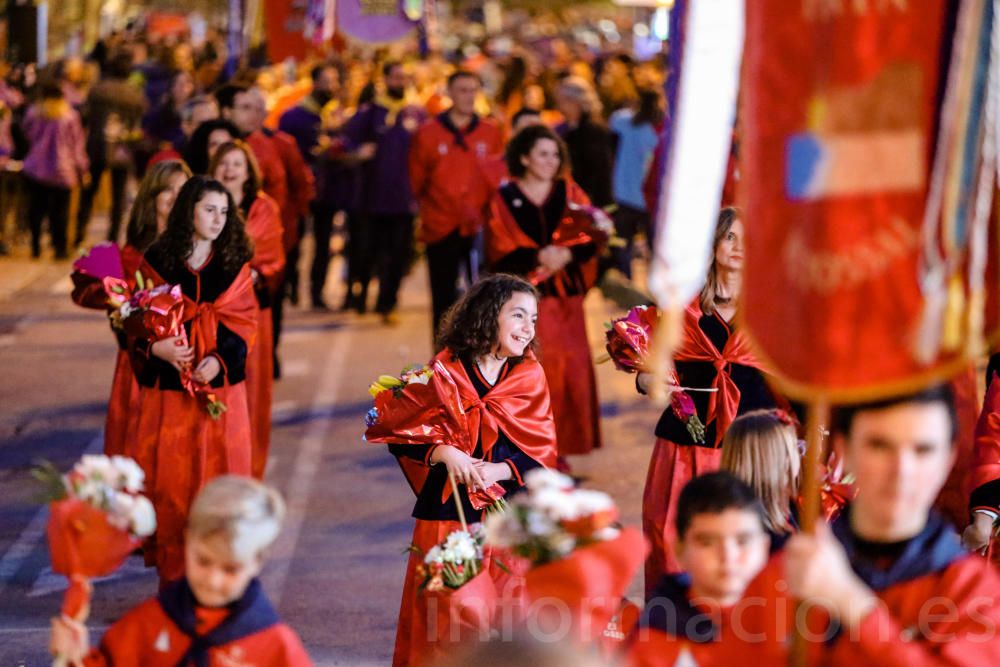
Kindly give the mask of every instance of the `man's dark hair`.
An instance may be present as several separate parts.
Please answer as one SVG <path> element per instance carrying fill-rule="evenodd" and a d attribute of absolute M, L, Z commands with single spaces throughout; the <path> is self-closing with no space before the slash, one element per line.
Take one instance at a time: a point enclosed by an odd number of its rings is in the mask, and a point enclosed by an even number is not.
<path fill-rule="evenodd" d="M 235 97 L 239 94 L 249 92 L 250 88 L 247 85 L 230 83 L 219 88 L 214 94 L 220 109 L 232 109 L 235 104 Z"/>
<path fill-rule="evenodd" d="M 846 436 L 850 433 L 855 417 L 860 413 L 885 410 L 900 405 L 913 403 L 920 404 L 930 404 L 939 403 L 945 407 L 949 416 L 950 428 L 949 442 L 954 443 L 958 430 L 954 393 L 948 384 L 935 384 L 913 393 L 894 396 L 864 403 L 839 407 L 834 414 L 833 423 L 834 432 Z"/>
<path fill-rule="evenodd" d="M 532 125 L 522 129 L 509 141 L 505 153 L 505 160 L 509 173 L 516 178 L 524 177 L 527 170 L 520 159 L 529 155 L 538 141 L 545 139 L 552 140 L 557 144 L 561 162 L 561 168 L 565 168 L 569 163 L 569 154 L 565 143 L 553 130 L 543 125 Z"/>
<path fill-rule="evenodd" d="M 337 70 L 338 68 L 334 65 L 328 62 L 325 62 L 320 64 L 313 67 L 310 72 L 310 77 L 313 82 L 316 82 L 321 76 L 324 71 L 328 69 L 332 69 Z"/>
<path fill-rule="evenodd" d="M 402 66 L 402 62 L 397 60 L 388 60 L 383 64 L 382 69 L 382 75 L 388 77 L 394 68 Z"/>
<path fill-rule="evenodd" d="M 676 526 L 678 539 L 683 540 L 695 517 L 702 514 L 719 514 L 727 510 L 733 509 L 751 512 L 759 519 L 762 529 L 766 530 L 764 510 L 759 499 L 747 484 L 729 472 L 721 471 L 702 475 L 694 478 L 685 485 L 678 499 Z"/>
<path fill-rule="evenodd" d="M 522 107 L 512 116 L 511 123 L 511 127 L 516 127 L 521 119 L 528 116 L 533 116 L 540 117 L 541 113 L 537 110 L 526 107 Z"/>
<path fill-rule="evenodd" d="M 447 87 L 451 87 L 454 82 L 462 78 L 469 78 L 474 80 L 481 85 L 482 81 L 479 75 L 469 70 L 459 69 L 448 76 L 447 81 Z"/>

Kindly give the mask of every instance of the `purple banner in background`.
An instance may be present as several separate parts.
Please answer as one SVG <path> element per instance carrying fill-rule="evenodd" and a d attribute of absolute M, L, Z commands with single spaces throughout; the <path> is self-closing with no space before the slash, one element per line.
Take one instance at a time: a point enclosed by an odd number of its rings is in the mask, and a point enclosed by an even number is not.
<path fill-rule="evenodd" d="M 399 0 L 337 0 L 337 18 L 339 29 L 349 37 L 369 43 L 383 43 L 396 41 L 406 36 L 417 26 L 417 22 L 411 21 L 404 14 Z"/>

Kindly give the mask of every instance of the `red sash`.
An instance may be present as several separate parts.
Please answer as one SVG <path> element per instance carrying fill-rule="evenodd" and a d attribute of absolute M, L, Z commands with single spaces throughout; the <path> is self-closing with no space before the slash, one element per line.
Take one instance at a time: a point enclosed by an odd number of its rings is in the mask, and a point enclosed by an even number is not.
<path fill-rule="evenodd" d="M 196 302 L 184 295 L 184 307 L 183 322 L 191 322 L 190 343 L 195 353 L 194 368 L 206 356 L 216 350 L 218 325 L 222 323 L 247 343 L 248 350 L 252 348 L 256 335 L 259 311 L 253 289 L 249 267 L 244 265 L 230 286 L 212 302 Z M 150 278 L 157 284 L 167 283 L 144 259 L 140 270 L 144 278 Z"/>
<path fill-rule="evenodd" d="M 712 387 L 718 390 L 710 394 L 706 424 L 715 418 L 716 422 L 716 447 L 720 444 L 728 427 L 736 417 L 741 394 L 729 371 L 729 364 L 737 364 L 754 368 L 767 373 L 763 364 L 753 353 L 748 338 L 739 331 L 732 332 L 721 353 L 698 324 L 703 314 L 697 303 L 692 303 L 685 311 L 683 342 L 673 356 L 676 361 L 711 362 L 717 371 Z"/>
<path fill-rule="evenodd" d="M 250 208 L 245 225 L 246 231 L 254 243 L 254 254 L 250 264 L 258 272 L 272 294 L 276 293 L 281 279 L 286 260 L 283 242 L 283 228 L 279 209 L 275 200 L 262 191 L 257 193 L 256 198 Z"/>

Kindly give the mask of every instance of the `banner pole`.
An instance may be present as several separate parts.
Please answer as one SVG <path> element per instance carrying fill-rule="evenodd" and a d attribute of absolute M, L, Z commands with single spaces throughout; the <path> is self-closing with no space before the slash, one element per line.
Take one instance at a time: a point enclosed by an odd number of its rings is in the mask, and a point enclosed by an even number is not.
<path fill-rule="evenodd" d="M 814 399 L 808 406 L 806 425 L 806 439 L 807 447 L 803 462 L 802 478 L 801 531 L 806 534 L 815 534 L 816 525 L 820 518 L 820 504 L 821 473 L 824 442 L 824 431 L 830 421 L 830 403 L 824 395 Z M 789 661 L 790 667 L 805 667 L 807 663 L 807 642 L 798 624 L 799 612 L 803 605 L 803 600 L 796 600 L 793 618 L 793 643 Z"/>

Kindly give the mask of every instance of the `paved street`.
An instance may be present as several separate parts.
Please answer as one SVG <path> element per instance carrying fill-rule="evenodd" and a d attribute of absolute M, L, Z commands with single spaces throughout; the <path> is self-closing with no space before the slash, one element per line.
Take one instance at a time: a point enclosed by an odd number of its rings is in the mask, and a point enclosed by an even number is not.
<path fill-rule="evenodd" d="M 408 363 L 426 361 L 432 353 L 425 269 L 421 263 L 404 283 L 400 326 L 385 328 L 376 317 L 290 310 L 281 352 L 285 377 L 275 385 L 273 449 L 267 479 L 284 493 L 290 509 L 286 526 L 264 573 L 265 585 L 285 620 L 299 632 L 316 663 L 322 665 L 386 665 L 390 660 L 405 560 L 402 553 L 410 537 L 412 495 L 392 458 L 380 447 L 362 442 L 363 417 L 370 404 L 366 385 L 380 372 L 394 373 Z M 64 470 L 85 451 L 100 452 L 103 422 L 115 355 L 114 343 L 103 314 L 76 308 L 70 301 L 69 265 L 0 258 L 0 665 L 47 666 L 48 618 L 58 611 L 65 580 L 50 571 L 44 533 L 46 514 L 37 497 L 37 485 L 27 474 L 34 460 L 48 459 Z M 597 454 L 573 460 L 574 471 L 588 479 L 589 486 L 609 491 L 619 502 L 626 522 L 639 526 L 640 498 L 657 410 L 635 394 L 631 377 L 615 372 L 609 364 L 598 367 L 606 447 Z M 156 578 L 135 556 L 114 577 L 96 583 L 91 623 L 93 639 L 127 609 L 155 592 Z M 599 352 L 603 323 L 618 311 L 593 293 L 588 304 L 592 348 Z M 330 304 L 340 300 L 331 280 Z"/>

